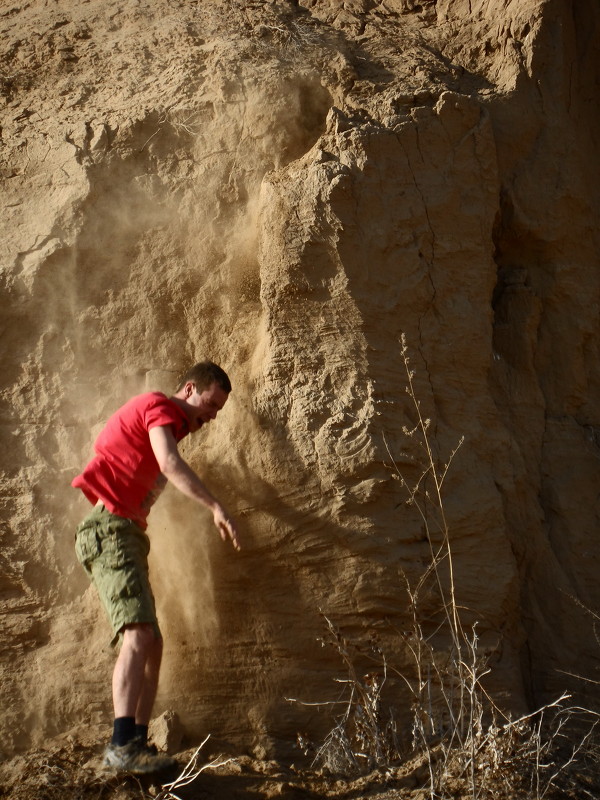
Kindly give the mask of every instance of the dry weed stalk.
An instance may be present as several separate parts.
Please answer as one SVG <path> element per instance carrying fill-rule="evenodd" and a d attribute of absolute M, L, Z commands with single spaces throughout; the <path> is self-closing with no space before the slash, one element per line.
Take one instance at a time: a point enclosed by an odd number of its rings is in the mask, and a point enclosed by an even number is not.
<path fill-rule="evenodd" d="M 439 789 L 440 779 L 446 774 L 449 762 L 458 751 L 464 755 L 471 780 L 475 786 L 475 758 L 477 743 L 483 729 L 483 691 L 481 680 L 489 669 L 478 653 L 478 637 L 475 624 L 469 635 L 464 629 L 456 596 L 455 569 L 448 522 L 443 501 L 443 486 L 452 463 L 464 440 L 462 436 L 445 463 L 440 464 L 436 456 L 430 435 L 431 420 L 424 416 L 414 386 L 415 373 L 410 364 L 405 336 L 401 337 L 401 354 L 407 378 L 406 390 L 416 415 L 416 424 L 411 428 L 403 426 L 403 432 L 420 454 L 418 479 L 411 483 L 400 470 L 384 436 L 384 442 L 396 475 L 406 493 L 406 503 L 417 510 L 429 548 L 429 564 L 415 586 L 403 575 L 408 598 L 413 636 L 404 639 L 414 660 L 417 678 L 416 685 L 404 678 L 413 696 L 413 744 L 416 750 L 424 750 L 428 756 L 432 798 Z M 439 597 L 441 617 L 433 634 L 426 636 L 421 619 L 421 596 L 432 583 Z M 449 638 L 448 651 L 437 653 L 431 642 L 434 635 L 441 631 Z M 434 754 L 429 744 L 433 739 L 439 742 Z"/>
<path fill-rule="evenodd" d="M 430 800 L 443 800 L 455 795 L 457 787 L 475 800 L 506 797 L 544 800 L 559 777 L 589 745 L 600 716 L 585 709 L 566 706 L 567 694 L 529 715 L 512 720 L 499 709 L 484 688 L 483 679 L 491 671 L 486 656 L 481 654 L 476 622 L 467 633 L 460 614 L 466 610 L 457 603 L 453 555 L 442 491 L 450 466 L 464 439 L 460 440 L 445 464 L 438 461 L 430 436 L 430 420 L 423 415 L 415 389 L 404 335 L 401 352 L 407 376 L 407 390 L 416 414 L 416 425 L 402 430 L 421 454 L 419 476 L 412 484 L 403 476 L 386 442 L 386 448 L 397 477 L 407 494 L 406 502 L 417 509 L 429 547 L 429 563 L 414 587 L 403 573 L 410 621 L 410 632 L 397 631 L 414 665 L 410 675 L 389 665 L 380 649 L 371 648 L 368 657 L 379 664 L 377 672 L 361 678 L 350 653 L 361 649 L 350 645 L 326 616 L 329 643 L 338 651 L 348 675 L 342 682 L 346 690 L 343 711 L 313 759 L 313 764 L 338 773 L 351 773 L 361 768 L 386 767 L 409 754 L 400 752 L 393 718 L 384 724 L 380 692 L 390 672 L 406 685 L 412 701 L 412 745 L 410 755 L 426 766 Z M 564 731 L 576 719 L 586 720 L 588 732 L 573 745 Z M 438 613 L 423 620 L 425 597 L 434 587 L 440 603 Z M 448 645 L 437 648 L 433 642 L 443 635 Z"/>
<path fill-rule="evenodd" d="M 394 745 L 390 746 L 390 733 L 393 729 L 393 721 L 383 726 L 381 716 L 381 692 L 387 677 L 387 668 L 384 654 L 377 649 L 377 670 L 361 677 L 355 666 L 351 651 L 353 647 L 335 627 L 329 618 L 322 613 L 327 629 L 328 636 L 320 639 L 322 646 L 333 644 L 347 669 L 348 677 L 335 680 L 343 687 L 341 692 L 346 694 L 346 698 L 331 702 L 309 703 L 286 697 L 287 701 L 306 706 L 328 707 L 341 706 L 343 711 L 336 719 L 336 723 L 323 742 L 316 750 L 311 766 L 319 766 L 334 774 L 347 774 L 359 772 L 366 768 L 385 765 L 393 756 Z M 307 753 L 313 748 L 300 734 L 297 742 Z"/>
<path fill-rule="evenodd" d="M 467 633 L 461 619 L 461 608 L 456 599 L 455 571 L 449 528 L 444 506 L 442 490 L 450 466 L 464 440 L 463 436 L 442 465 L 436 457 L 429 434 L 430 420 L 425 418 L 415 391 L 405 335 L 401 339 L 401 354 L 407 377 L 406 389 L 416 414 L 416 426 L 402 429 L 422 454 L 420 477 L 411 485 L 399 469 L 386 442 L 386 447 L 397 476 L 407 495 L 407 503 L 417 508 L 429 546 L 430 563 L 413 589 L 404 575 L 412 626 L 412 641 L 404 638 L 415 664 L 416 683 L 402 676 L 413 694 L 413 747 L 426 755 L 429 768 L 429 789 L 431 798 L 442 798 L 451 779 L 466 779 L 473 800 L 494 794 L 498 784 L 504 782 L 507 794 L 511 794 L 519 777 L 528 785 L 527 796 L 539 800 L 546 796 L 558 775 L 568 767 L 589 740 L 598 722 L 597 715 L 587 710 L 564 706 L 568 694 L 531 714 L 512 721 L 503 714 L 486 691 L 482 681 L 490 671 L 486 658 L 479 653 L 477 623 Z M 590 730 L 573 747 L 568 757 L 559 764 L 552 761 L 566 725 L 578 714 L 586 714 Z M 442 621 L 434 634 L 426 636 L 420 617 L 421 597 L 432 581 L 438 589 Z M 441 627 L 451 642 L 443 654 L 433 649 L 432 638 Z"/>
<path fill-rule="evenodd" d="M 337 772 L 343 767 L 360 770 L 361 766 L 371 767 L 383 765 L 389 761 L 390 753 L 389 731 L 383 728 L 381 717 L 381 692 L 387 678 L 387 668 L 384 653 L 377 651 L 380 670 L 360 676 L 354 665 L 349 644 L 328 618 L 323 615 L 329 634 L 347 669 L 348 677 L 337 681 L 347 689 L 348 696 L 345 702 L 345 708 L 337 723 L 315 755 L 312 764 L 324 764 L 331 772 L 333 766 L 337 764 Z M 323 646 L 328 642 L 322 640 Z"/>
<path fill-rule="evenodd" d="M 592 630 L 596 642 L 600 647 L 600 635 L 599 631 L 600 623 L 600 615 L 595 612 L 586 605 L 578 598 L 571 594 L 563 592 L 571 601 L 583 611 L 585 615 L 592 619 Z M 589 677 L 584 676 L 565 670 L 558 670 L 563 674 L 573 677 L 583 682 L 595 685 L 600 685 L 600 681 Z"/>

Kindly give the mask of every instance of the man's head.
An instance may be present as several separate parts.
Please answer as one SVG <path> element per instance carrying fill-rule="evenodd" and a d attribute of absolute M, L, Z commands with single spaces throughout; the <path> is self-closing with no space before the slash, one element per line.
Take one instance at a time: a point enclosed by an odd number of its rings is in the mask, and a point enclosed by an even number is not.
<path fill-rule="evenodd" d="M 191 382 L 200 390 L 209 388 L 211 384 L 216 383 L 228 395 L 231 391 L 231 384 L 227 375 L 223 369 L 216 364 L 210 361 L 203 361 L 190 368 L 182 377 L 176 391 L 177 393 L 184 387 L 186 383 Z"/>
<path fill-rule="evenodd" d="M 231 384 L 227 375 L 220 367 L 212 362 L 207 361 L 197 364 L 185 373 L 173 398 L 184 410 L 188 419 L 190 432 L 195 432 L 204 424 L 215 418 L 224 405 L 231 390 Z"/>

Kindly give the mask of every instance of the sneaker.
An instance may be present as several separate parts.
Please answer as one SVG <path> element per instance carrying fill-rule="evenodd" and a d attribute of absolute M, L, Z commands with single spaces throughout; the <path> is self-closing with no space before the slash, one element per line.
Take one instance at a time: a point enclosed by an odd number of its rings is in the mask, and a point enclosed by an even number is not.
<path fill-rule="evenodd" d="M 158 750 L 156 745 L 152 744 L 147 741 L 142 740 L 142 738 L 138 736 L 139 737 L 135 737 L 133 741 L 135 741 L 140 749 L 144 750 L 152 755 L 158 755 Z"/>
<path fill-rule="evenodd" d="M 173 767 L 180 766 L 175 758 L 169 756 L 163 752 L 159 751 L 156 745 L 152 743 L 142 741 L 138 736 L 134 740 L 143 751 L 153 756 L 160 756 L 164 760 L 169 762 L 168 766 Z"/>
<path fill-rule="evenodd" d="M 134 739 L 123 746 L 109 744 L 105 751 L 104 758 L 104 766 L 111 768 L 117 772 L 126 772 L 134 774 L 147 774 L 161 771 L 173 767 L 177 762 L 169 756 L 160 754 L 152 749 L 141 744 L 139 740 Z"/>

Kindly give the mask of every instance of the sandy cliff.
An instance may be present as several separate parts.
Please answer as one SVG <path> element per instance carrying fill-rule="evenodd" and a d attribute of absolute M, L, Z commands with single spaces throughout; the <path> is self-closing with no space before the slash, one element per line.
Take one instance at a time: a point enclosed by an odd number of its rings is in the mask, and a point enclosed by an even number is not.
<path fill-rule="evenodd" d="M 93 441 L 106 417 L 133 392 L 171 388 L 188 363 L 208 355 L 228 369 L 235 387 L 231 401 L 215 423 L 182 445 L 185 456 L 241 521 L 245 545 L 239 557 L 222 548 L 206 514 L 168 490 L 151 515 L 152 566 L 167 648 L 158 706 L 178 709 L 191 736 L 204 732 L 268 752 L 304 731 L 317 737 L 329 724 L 325 714 L 285 700 L 333 700 L 343 668 L 335 652 L 319 645 L 324 613 L 351 639 L 366 642 L 375 634 L 391 662 L 408 664 L 399 630 L 407 624 L 405 577 L 414 584 L 427 564 L 429 547 L 413 507 L 408 508 L 392 462 L 413 480 L 421 470 L 415 442 L 403 432 L 415 422 L 399 340 L 405 332 L 417 391 L 442 463 L 463 436 L 445 484 L 445 508 L 451 530 L 457 593 L 467 624 L 478 621 L 481 646 L 491 664 L 490 689 L 506 709 L 519 710 L 569 688 L 593 704 L 593 686 L 564 673 L 597 678 L 600 650 L 584 607 L 598 611 L 599 426 L 598 105 L 600 12 L 593 0 L 427 0 L 259 2 L 107 0 L 8 3 L 0 12 L 2 366 L 1 370 L 2 522 L 0 551 L 2 739 L 8 752 L 34 744 L 59 731 L 110 720 L 108 627 L 73 553 L 73 532 L 87 505 L 68 484 L 90 455 Z M 399 721 L 406 713 L 401 687 L 391 698 Z M 434 592 L 424 600 L 424 619 L 440 604 Z"/>

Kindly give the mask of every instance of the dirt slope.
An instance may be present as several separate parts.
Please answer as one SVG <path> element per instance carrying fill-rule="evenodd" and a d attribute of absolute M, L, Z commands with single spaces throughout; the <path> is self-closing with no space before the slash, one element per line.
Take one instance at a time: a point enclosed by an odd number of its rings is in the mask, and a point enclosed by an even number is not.
<path fill-rule="evenodd" d="M 600 650 L 587 609 L 598 612 L 599 423 L 598 106 L 600 12 L 593 1 L 505 0 L 239 2 L 164 0 L 35 0 L 5 4 L 0 11 L 2 234 L 0 240 L 3 314 L 1 346 L 2 545 L 0 549 L 2 749 L 7 755 L 79 726 L 105 729 L 110 719 L 108 628 L 72 552 L 73 532 L 87 505 L 68 485 L 90 454 L 94 437 L 109 414 L 133 392 L 172 388 L 177 375 L 192 361 L 209 355 L 231 373 L 235 393 L 214 428 L 183 444 L 183 453 L 240 519 L 246 546 L 238 557 L 222 549 L 206 515 L 168 490 L 151 516 L 152 567 L 167 649 L 158 709 L 177 708 L 192 741 L 205 732 L 265 757 L 292 753 L 298 731 L 317 739 L 332 726 L 329 714 L 285 699 L 316 703 L 336 699 L 344 668 L 334 648 L 322 648 L 323 613 L 354 642 L 376 641 L 391 663 L 412 669 L 402 632 L 408 623 L 405 581 L 414 586 L 428 563 L 430 543 L 395 474 L 420 478 L 420 450 L 406 433 L 416 422 L 399 341 L 406 334 L 416 391 L 442 465 L 463 437 L 445 481 L 444 507 L 452 539 L 455 585 L 466 628 L 477 620 L 480 650 L 491 666 L 489 689 L 504 709 L 520 712 L 570 689 L 582 704 L 594 705 L 596 686 L 571 675 L 597 679 Z M 400 728 L 411 723 L 406 693 L 400 680 L 389 683 L 390 701 Z M 441 602 L 433 589 L 419 605 L 423 620 L 433 620 Z"/>

